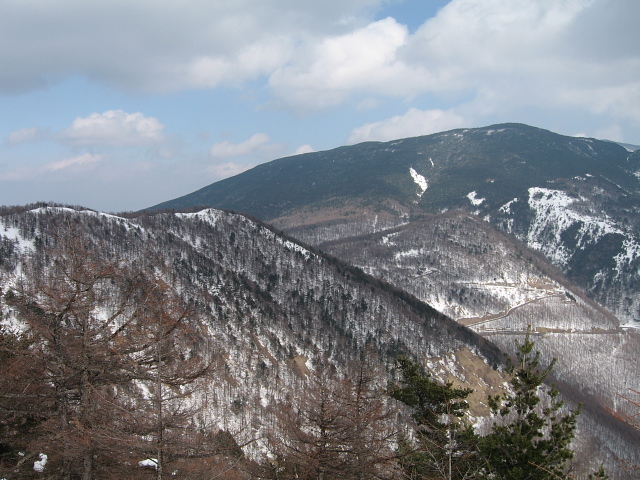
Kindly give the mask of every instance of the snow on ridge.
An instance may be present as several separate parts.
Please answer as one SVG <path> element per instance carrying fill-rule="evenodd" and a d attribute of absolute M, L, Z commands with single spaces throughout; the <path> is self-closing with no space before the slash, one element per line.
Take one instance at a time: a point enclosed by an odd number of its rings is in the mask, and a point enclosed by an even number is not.
<path fill-rule="evenodd" d="M 518 198 L 514 198 L 514 199 L 508 202 L 499 208 L 499 211 L 506 214 L 510 214 L 511 212 L 511 206 L 512 204 L 517 202 L 518 200 Z"/>
<path fill-rule="evenodd" d="M 285 239 L 279 236 L 274 234 L 276 241 L 283 245 L 286 248 L 293 251 L 301 253 L 306 259 L 313 257 L 316 257 L 316 255 L 307 249 L 298 244 L 287 239 Z"/>
<path fill-rule="evenodd" d="M 416 170 L 412 168 L 410 168 L 410 173 L 415 183 L 417 184 L 421 191 L 417 193 L 418 197 L 420 197 L 421 198 L 424 193 L 427 189 L 428 187 L 428 183 L 424 176 L 418 174 Z"/>
<path fill-rule="evenodd" d="M 209 223 L 210 225 L 215 226 L 218 220 L 220 219 L 222 211 L 217 209 L 211 208 L 207 208 L 197 212 L 189 213 L 175 213 L 175 217 L 186 219 L 201 219 Z"/>
<path fill-rule="evenodd" d="M 528 234 L 527 242 L 530 247 L 542 252 L 557 264 L 566 265 L 571 256 L 570 250 L 565 247 L 561 238 L 562 233 L 576 223 L 582 223 L 577 236 L 579 239 L 577 248 L 585 249 L 585 239 L 596 242 L 605 235 L 610 233 L 625 234 L 607 218 L 600 218 L 580 213 L 569 208 L 576 200 L 568 196 L 565 192 L 538 187 L 531 187 L 529 191 L 529 207 L 536 213 Z"/>
<path fill-rule="evenodd" d="M 477 198 L 477 192 L 473 191 L 466 195 L 468 196 L 467 197 L 473 206 L 478 206 L 482 204 L 486 199 L 484 198 Z"/>

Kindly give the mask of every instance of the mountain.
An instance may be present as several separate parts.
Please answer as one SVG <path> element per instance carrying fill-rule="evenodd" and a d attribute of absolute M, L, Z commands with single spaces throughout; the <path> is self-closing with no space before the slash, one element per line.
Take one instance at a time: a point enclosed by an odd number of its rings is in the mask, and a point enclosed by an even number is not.
<path fill-rule="evenodd" d="M 580 428 L 594 433 L 598 451 L 638 451 L 625 440 L 627 433 L 615 433 L 602 426 L 612 405 L 618 406 L 620 396 L 640 385 L 636 365 L 640 339 L 637 329 L 640 313 L 640 154 L 608 141 L 564 136 L 522 124 L 504 124 L 474 129 L 464 129 L 382 143 L 372 142 L 276 160 L 154 208 L 178 208 L 197 205 L 208 205 L 250 212 L 303 242 L 335 256 L 406 291 L 484 336 L 507 352 L 513 353 L 513 342 L 532 325 L 545 362 L 558 358 L 554 381 L 572 391 L 586 404 L 588 423 Z"/>
<path fill-rule="evenodd" d="M 247 217 L 212 209 L 193 213 L 144 215 L 128 218 L 84 210 L 44 205 L 31 207 L 5 209 L 0 216 L 0 325 L 19 331 L 24 325 L 12 301 L 24 284 L 52 278 L 52 287 L 36 293 L 46 297 L 62 282 L 49 274 L 69 257 L 63 247 L 66 238 L 81 239 L 100 259 L 88 258 L 80 264 L 92 268 L 101 261 L 108 265 L 108 278 L 117 278 L 112 269 L 139 271 L 159 278 L 191 306 L 200 324 L 194 327 L 186 355 L 200 354 L 206 357 L 214 355 L 220 361 L 214 377 L 199 394 L 207 408 L 200 415 L 203 428 L 218 428 L 232 432 L 239 444 L 247 444 L 247 455 L 262 459 L 271 446 L 266 439 L 273 436 L 281 406 L 298 400 L 313 381 L 309 377 L 327 361 L 339 375 L 347 375 L 347 366 L 368 355 L 373 369 L 384 372 L 378 380 L 380 389 L 384 388 L 397 355 L 402 354 L 436 363 L 462 356 L 466 361 L 453 368 L 446 367 L 441 373 L 470 383 L 485 395 L 499 393 L 505 379 L 492 368 L 503 364 L 504 354 L 491 343 L 408 294 L 367 275 L 360 270 L 300 244 Z M 111 289 L 105 297 L 91 307 L 98 320 L 120 303 L 121 292 L 113 279 L 100 288 Z M 0 456 L 9 449 L 3 442 L 4 428 L 0 429 Z M 0 395 L 0 414 L 4 398 Z"/>
<path fill-rule="evenodd" d="M 163 213 L 120 216 L 73 208 L 44 205 L 2 210 L 0 217 L 0 279 L 2 324 L 20 328 L 20 319 L 6 294 L 16 288 L 32 268 L 43 273 L 65 258 L 56 253 L 66 231 L 94 246 L 101 257 L 136 270 L 147 264 L 182 297 L 197 307 L 199 326 L 190 348 L 219 358 L 222 362 L 203 395 L 207 406 L 200 421 L 233 433 L 252 458 L 258 458 L 271 448 L 267 438 L 273 433 L 282 404 L 294 401 L 304 392 L 306 378 L 327 360 L 339 374 L 347 374 L 346 366 L 372 351 L 376 369 L 386 373 L 379 381 L 382 386 L 391 378 L 394 358 L 403 352 L 425 363 L 437 377 L 474 387 L 477 401 L 500 392 L 506 379 L 498 371 L 530 315 L 535 314 L 545 321 L 536 324 L 535 340 L 547 358 L 552 348 L 563 349 L 554 380 L 571 406 L 583 402 L 584 412 L 580 419 L 577 464 L 581 470 L 595 469 L 603 461 L 617 478 L 627 478 L 617 467 L 616 457 L 639 463 L 638 434 L 605 412 L 615 395 L 610 393 L 624 383 L 637 384 L 638 374 L 633 361 L 638 336 L 623 337 L 615 318 L 574 288 L 547 263 L 471 214 L 445 213 L 388 231 L 326 243 L 322 247 L 360 263 L 356 254 L 343 251 L 355 248 L 363 258 L 373 254 L 376 246 L 384 246 L 367 269 L 391 281 L 384 282 L 344 262 L 280 234 L 271 227 L 242 215 L 211 209 L 190 213 Z M 482 336 L 417 299 L 427 290 L 440 298 L 439 309 L 465 315 Z M 523 315 L 477 318 L 484 309 L 494 307 Z M 408 293 L 393 286 L 397 275 L 415 280 Z M 416 241 L 435 248 L 430 256 L 413 248 Z M 108 304 L 96 305 L 97 316 L 118 302 L 108 295 Z M 576 334 L 571 343 L 563 343 L 563 331 Z M 474 411 L 478 423 L 487 411 Z M 601 346 L 609 356 L 606 370 Z M 459 228 L 470 235 L 452 235 Z M 454 281 L 464 275 L 470 283 Z M 509 307 L 515 298 L 520 308 Z M 456 305 L 468 305 L 464 313 Z M 503 276 L 493 277 L 500 269 Z"/>
<path fill-rule="evenodd" d="M 313 236 L 320 241 L 373 232 L 405 224 L 422 216 L 457 210 L 474 214 L 499 230 L 514 236 L 530 248 L 541 252 L 574 282 L 629 325 L 640 320 L 640 151 L 632 152 L 615 143 L 588 138 L 569 137 L 521 124 L 502 124 L 482 128 L 464 129 L 382 143 L 372 142 L 275 160 L 177 199 L 157 205 L 151 209 L 175 209 L 198 206 L 225 208 L 248 213 L 277 226 L 306 241 Z M 345 225 L 338 233 L 338 223 Z"/>

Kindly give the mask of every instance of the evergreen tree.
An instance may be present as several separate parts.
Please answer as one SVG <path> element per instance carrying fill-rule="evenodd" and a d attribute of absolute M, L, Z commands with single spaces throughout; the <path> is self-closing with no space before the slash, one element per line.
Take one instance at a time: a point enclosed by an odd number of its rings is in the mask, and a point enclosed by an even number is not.
<path fill-rule="evenodd" d="M 517 348 L 516 363 L 510 362 L 507 372 L 512 375 L 510 382 L 513 393 L 489 398 L 489 404 L 497 420 L 490 434 L 480 440 L 480 452 L 486 464 L 483 478 L 511 480 L 541 480 L 566 478 L 568 461 L 573 458 L 573 450 L 569 447 L 574 436 L 579 409 L 565 413 L 563 401 L 559 397 L 559 391 L 554 387 L 548 390 L 543 386 L 554 366 L 555 360 L 544 369 L 540 368 L 540 353 L 534 350 L 535 345 L 531 338 L 530 329 L 523 343 L 516 341 Z"/>
<path fill-rule="evenodd" d="M 471 428 L 462 421 L 469 407 L 466 398 L 472 393 L 472 389 L 454 387 L 452 383 L 441 383 L 435 380 L 417 364 L 406 357 L 399 357 L 398 363 L 402 376 L 402 386 L 394 385 L 390 387 L 389 394 L 394 398 L 404 403 L 413 409 L 413 417 L 417 425 L 417 445 L 413 445 L 408 439 L 400 439 L 401 465 L 409 479 L 459 479 L 472 478 L 477 469 L 476 437 Z"/>

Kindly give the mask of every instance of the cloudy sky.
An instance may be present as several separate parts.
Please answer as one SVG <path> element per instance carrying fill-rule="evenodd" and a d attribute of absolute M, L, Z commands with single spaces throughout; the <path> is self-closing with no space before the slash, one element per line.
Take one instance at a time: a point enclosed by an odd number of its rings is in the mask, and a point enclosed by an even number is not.
<path fill-rule="evenodd" d="M 0 205 L 18 205 L 42 200 L 79 205 L 106 211 L 138 210 L 188 193 L 261 163 L 280 157 L 371 140 L 385 140 L 503 122 L 521 122 L 569 135 L 584 135 L 640 145 L 640 0 L 134 0 L 3 0 L 0 4 Z"/>

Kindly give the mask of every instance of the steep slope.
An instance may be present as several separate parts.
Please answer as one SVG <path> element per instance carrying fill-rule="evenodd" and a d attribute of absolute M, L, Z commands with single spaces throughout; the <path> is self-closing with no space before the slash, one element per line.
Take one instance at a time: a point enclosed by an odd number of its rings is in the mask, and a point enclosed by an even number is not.
<path fill-rule="evenodd" d="M 481 365 L 498 365 L 504 360 L 503 354 L 489 342 L 407 294 L 365 275 L 359 270 L 304 247 L 243 216 L 212 209 L 190 214 L 163 214 L 125 218 L 90 211 L 45 206 L 14 213 L 5 212 L 0 219 L 0 304 L 2 323 L 17 326 L 19 319 L 4 297 L 23 273 L 22 262 L 35 263 L 45 270 L 51 262 L 59 260 L 54 253 L 61 232 L 73 227 L 76 235 L 83 235 L 100 248 L 104 257 L 135 267 L 152 260 L 154 269 L 197 307 L 206 337 L 195 341 L 199 348 L 212 349 L 224 362 L 224 367 L 207 393 L 208 416 L 217 426 L 242 434 L 238 441 L 262 437 L 274 423 L 274 404 L 299 393 L 302 378 L 322 359 L 327 359 L 339 370 L 369 350 L 375 353 L 384 371 L 391 366 L 395 355 L 405 353 L 420 358 L 450 356 L 462 351 L 469 357 L 467 377 L 474 378 Z M 487 377 L 481 383 L 491 390 L 496 383 Z M 258 452 L 268 447 L 257 442 L 253 446 Z M 461 364 L 458 375 L 465 375 L 465 368 Z"/>
<path fill-rule="evenodd" d="M 640 152 L 631 152 L 616 143 L 586 138 L 569 137 L 521 124 L 502 124 L 483 128 L 463 129 L 383 143 L 373 142 L 276 160 L 229 179 L 211 185 L 189 195 L 158 205 L 154 209 L 207 205 L 247 212 L 286 230 L 315 229 L 326 222 L 344 222 L 343 232 L 332 238 L 382 230 L 403 224 L 412 218 L 454 209 L 473 213 L 500 229 L 513 234 L 531 248 L 541 251 L 572 280 L 627 323 L 640 322 L 640 262 L 638 254 L 640 246 Z"/>
<path fill-rule="evenodd" d="M 374 349 L 384 370 L 389 367 L 394 356 L 403 352 L 425 361 L 443 378 L 455 378 L 479 390 L 477 398 L 497 393 L 504 380 L 489 367 L 499 365 L 505 357 L 491 343 L 413 297 L 350 266 L 305 247 L 244 216 L 211 209 L 193 213 L 145 215 L 127 218 L 87 211 L 45 206 L 2 215 L 0 229 L 0 287 L 6 292 L 20 274 L 21 260 L 49 263 L 58 233 L 72 225 L 104 249 L 104 255 L 134 266 L 148 258 L 155 259 L 157 270 L 198 306 L 207 337 L 196 342 L 202 348 L 213 349 L 224 361 L 224 369 L 206 392 L 209 421 L 240 436 L 239 441 L 263 437 L 273 426 L 277 403 L 297 394 L 303 378 L 319 358 L 328 358 L 338 370 L 368 349 Z M 527 257 L 525 248 L 518 249 L 474 216 L 446 215 L 390 231 L 326 244 L 322 247 L 363 266 L 373 273 L 397 283 L 404 278 L 414 279 L 407 289 L 422 298 L 433 298 L 443 310 L 471 319 L 482 316 L 488 306 L 495 307 L 494 314 L 509 310 L 509 298 L 517 298 L 529 312 L 469 321 L 508 351 L 513 348 L 514 333 L 521 332 L 531 315 L 541 316 L 536 325 L 539 331 L 573 329 L 583 340 L 590 335 L 589 325 L 596 325 L 613 340 L 616 351 L 611 357 L 616 369 L 615 381 L 603 387 L 602 372 L 591 368 L 586 360 L 581 371 L 563 354 L 556 378 L 571 403 L 586 402 L 580 428 L 579 465 L 586 469 L 605 461 L 615 473 L 615 456 L 638 462 L 635 435 L 614 422 L 601 410 L 619 381 L 635 382 L 637 369 L 627 368 L 634 342 L 618 338 L 615 320 L 561 281 L 549 278 L 544 262 Z M 535 338 L 547 356 L 556 347 L 571 353 L 557 336 L 546 334 Z M 580 351 L 601 352 L 598 345 L 575 342 Z M 270 447 L 262 440 L 251 444 L 256 456 Z M 12 310 L 2 302 L 4 322 L 15 319 Z M 415 250 L 416 242 L 433 247 L 433 253 Z M 456 228 L 470 233 L 469 237 L 451 237 Z M 465 275 L 474 285 L 456 281 L 456 275 Z M 557 317 L 567 315 L 567 323 L 557 324 Z M 499 267 L 505 273 L 499 278 L 492 277 Z M 597 444 L 599 455 L 589 454 Z M 369 262 L 375 252 L 376 267 Z M 588 371 L 598 372 L 590 381 Z"/>
<path fill-rule="evenodd" d="M 361 267 L 367 272 L 399 286 L 453 318 L 488 338 L 506 351 L 514 353 L 514 338 L 521 339 L 530 324 L 534 330 L 536 343 L 546 363 L 555 358 L 559 361 L 554 371 L 554 381 L 563 386 L 563 391 L 573 391 L 585 406 L 585 414 L 580 422 L 581 436 L 588 432 L 595 436 L 591 439 L 600 451 L 609 451 L 613 456 L 634 450 L 633 443 L 622 440 L 609 423 L 610 417 L 606 410 L 619 404 L 619 395 L 640 384 L 637 356 L 634 352 L 640 347 L 640 337 L 636 329 L 621 329 L 617 318 L 588 297 L 570 282 L 541 255 L 530 250 L 524 245 L 497 231 L 488 223 L 471 214 L 457 211 L 430 216 L 388 230 L 317 243 L 320 248 Z M 331 223 L 324 225 L 324 235 L 330 236 Z M 315 229 L 309 231 L 311 240 L 319 232 Z M 303 236 L 306 230 L 300 229 L 295 232 Z"/>

